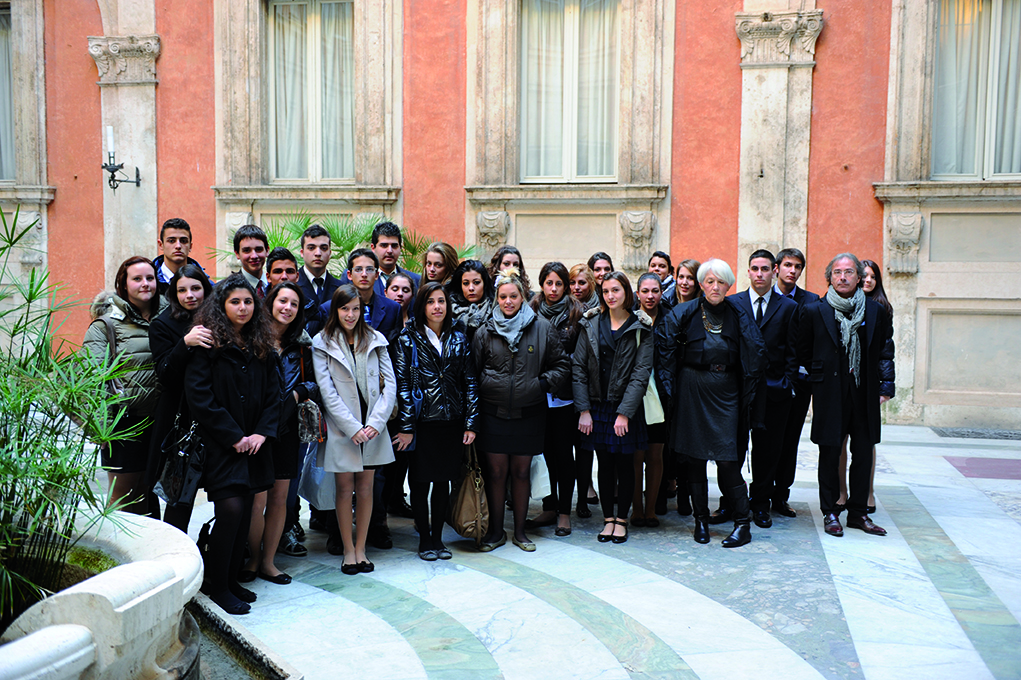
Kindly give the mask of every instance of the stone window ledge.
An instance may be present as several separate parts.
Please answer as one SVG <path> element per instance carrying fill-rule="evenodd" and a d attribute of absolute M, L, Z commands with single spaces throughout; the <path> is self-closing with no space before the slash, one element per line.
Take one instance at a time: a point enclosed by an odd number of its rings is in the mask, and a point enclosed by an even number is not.
<path fill-rule="evenodd" d="M 909 202 L 913 203 L 954 201 L 1015 200 L 1021 202 L 1021 180 L 1005 180 L 1001 181 L 959 181 L 878 182 L 873 184 L 876 198 L 886 204 Z"/>
<path fill-rule="evenodd" d="M 303 184 L 234 186 L 212 186 L 215 198 L 219 201 L 233 203 L 292 203 L 298 201 L 311 201 L 373 206 L 394 204 L 398 198 L 400 187 L 380 185 L 328 185 L 307 183 Z"/>
<path fill-rule="evenodd" d="M 38 185 L 20 185 L 3 182 L 0 186 L 0 202 L 7 204 L 21 204 L 37 206 L 48 205 L 54 200 L 56 188 L 52 186 Z"/>
<path fill-rule="evenodd" d="M 526 185 L 499 185 L 469 186 L 465 188 L 469 201 L 475 204 L 514 203 L 613 203 L 626 204 L 638 202 L 649 203 L 658 203 L 666 198 L 669 186 L 665 184 L 643 184 L 623 185 L 589 184 L 553 185 L 530 184 Z"/>

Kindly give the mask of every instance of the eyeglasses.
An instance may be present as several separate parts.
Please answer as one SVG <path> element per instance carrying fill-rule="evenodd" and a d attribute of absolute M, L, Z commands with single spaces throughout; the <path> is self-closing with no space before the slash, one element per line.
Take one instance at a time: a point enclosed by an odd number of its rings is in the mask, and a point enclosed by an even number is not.
<path fill-rule="evenodd" d="M 351 271 L 356 274 L 361 274 L 363 273 L 368 274 L 372 274 L 376 272 L 376 267 L 372 266 L 367 266 L 365 267 L 354 267 Z"/>

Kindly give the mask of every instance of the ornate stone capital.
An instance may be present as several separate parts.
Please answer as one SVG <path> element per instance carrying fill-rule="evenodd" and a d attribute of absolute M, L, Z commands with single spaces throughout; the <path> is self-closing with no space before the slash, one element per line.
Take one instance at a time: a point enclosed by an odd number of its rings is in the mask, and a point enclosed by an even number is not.
<path fill-rule="evenodd" d="M 918 272 L 918 258 L 923 219 L 921 212 L 894 212 L 889 214 L 887 225 L 889 237 L 889 254 L 887 265 L 891 273 L 905 273 L 912 274 Z"/>
<path fill-rule="evenodd" d="M 486 255 L 493 253 L 496 249 L 505 244 L 507 235 L 510 229 L 511 223 L 508 211 L 480 211 L 476 217 L 478 236 L 477 242 L 482 253 Z"/>
<path fill-rule="evenodd" d="M 99 82 L 100 86 L 129 84 L 156 83 L 155 62 L 160 52 L 160 39 L 158 35 L 142 35 L 140 36 L 89 36 L 89 52 L 97 64 L 100 78 Z"/>
<path fill-rule="evenodd" d="M 652 240 L 658 221 L 655 213 L 648 211 L 623 211 L 618 218 L 618 223 L 621 229 L 624 248 L 622 268 L 629 275 L 636 271 L 642 271 L 647 265 L 647 258 L 650 253 Z"/>
<path fill-rule="evenodd" d="M 814 66 L 815 43 L 823 27 L 822 9 L 802 12 L 794 11 L 765 12 L 756 14 L 736 13 L 736 30 L 741 43 L 741 68 L 787 67 L 792 66 Z"/>

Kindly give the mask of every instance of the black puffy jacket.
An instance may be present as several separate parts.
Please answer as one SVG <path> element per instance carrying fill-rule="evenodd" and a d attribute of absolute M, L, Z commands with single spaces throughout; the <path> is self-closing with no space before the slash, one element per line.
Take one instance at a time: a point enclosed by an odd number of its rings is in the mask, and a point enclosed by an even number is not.
<path fill-rule="evenodd" d="M 397 383 L 398 405 L 398 432 L 415 433 L 415 425 L 412 399 L 413 373 L 417 373 L 417 384 L 423 392 L 423 404 L 419 419 L 423 421 L 463 421 L 465 431 L 479 432 L 479 399 L 476 369 L 471 359 L 469 343 L 463 330 L 451 329 L 442 339 L 442 356 L 414 325 L 410 323 L 401 331 L 393 346 L 392 356 Z M 418 364 L 417 369 L 413 369 L 413 346 L 416 350 Z"/>

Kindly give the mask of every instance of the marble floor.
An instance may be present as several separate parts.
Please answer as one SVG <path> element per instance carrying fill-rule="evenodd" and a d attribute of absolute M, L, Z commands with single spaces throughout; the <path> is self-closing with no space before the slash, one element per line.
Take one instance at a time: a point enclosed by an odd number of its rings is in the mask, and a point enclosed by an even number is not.
<path fill-rule="evenodd" d="M 259 596 L 250 614 L 236 620 L 311 680 L 341 677 L 450 680 L 457 679 L 798 678 L 939 679 L 1021 678 L 1021 441 L 940 438 L 928 428 L 887 426 L 878 452 L 875 521 L 890 532 L 883 538 L 848 529 L 842 539 L 825 535 L 817 505 L 814 446 L 804 438 L 792 503 L 798 518 L 775 518 L 772 529 L 753 528 L 753 543 L 730 551 L 720 546 L 730 527 L 715 526 L 711 544 L 702 546 L 691 541 L 692 520 L 671 510 L 658 529 L 633 528 L 630 541 L 619 546 L 594 540 L 602 519 L 575 520 L 572 536 L 557 539 L 550 527 L 533 532 L 538 551 L 528 554 L 509 544 L 485 555 L 447 529 L 453 560 L 427 563 L 417 559 L 417 536 L 409 520 L 390 517 L 394 549 L 368 552 L 377 569 L 369 575 L 346 576 L 340 572 L 341 558 L 327 554 L 324 534 L 308 531 L 306 558 L 279 557 L 276 564 L 295 579 L 281 587 L 258 579 L 252 586 Z M 196 509 L 192 533 L 213 510 L 207 504 Z"/>

